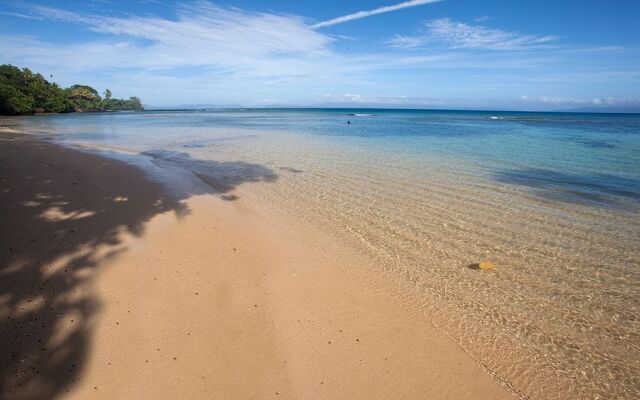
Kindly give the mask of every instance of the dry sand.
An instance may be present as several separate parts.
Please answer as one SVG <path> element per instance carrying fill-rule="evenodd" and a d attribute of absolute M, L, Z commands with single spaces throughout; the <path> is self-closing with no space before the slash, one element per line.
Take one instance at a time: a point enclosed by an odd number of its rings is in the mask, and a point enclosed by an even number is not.
<path fill-rule="evenodd" d="M 376 275 L 367 260 L 298 222 L 270 215 L 244 200 L 239 187 L 222 196 L 196 180 L 176 185 L 170 193 L 135 166 L 99 155 L 66 148 L 26 135 L 4 132 L 0 138 L 0 399 L 255 399 L 278 398 L 303 399 L 491 399 L 514 398 L 510 391 L 494 379 L 455 343 L 432 326 L 428 316 L 410 302 L 411 294 L 393 281 Z"/>

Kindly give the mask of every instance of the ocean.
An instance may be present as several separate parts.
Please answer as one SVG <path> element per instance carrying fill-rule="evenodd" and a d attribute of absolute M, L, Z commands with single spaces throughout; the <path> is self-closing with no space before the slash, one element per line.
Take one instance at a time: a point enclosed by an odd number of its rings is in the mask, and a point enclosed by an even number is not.
<path fill-rule="evenodd" d="M 216 189 L 221 197 L 232 202 L 239 196 L 299 219 L 315 229 L 325 231 L 372 260 L 371 266 L 415 289 L 416 300 L 439 328 L 446 332 L 491 373 L 524 397 L 536 397 L 542 382 L 559 382 L 558 397 L 607 398 L 640 398 L 640 114 L 607 114 L 358 109 L 233 109 L 200 111 L 160 111 L 47 115 L 11 119 L 20 129 L 55 137 L 59 142 L 138 151 L 156 161 L 175 164 L 191 170 Z M 475 263 L 490 261 L 497 267 L 489 271 L 474 269 Z"/>

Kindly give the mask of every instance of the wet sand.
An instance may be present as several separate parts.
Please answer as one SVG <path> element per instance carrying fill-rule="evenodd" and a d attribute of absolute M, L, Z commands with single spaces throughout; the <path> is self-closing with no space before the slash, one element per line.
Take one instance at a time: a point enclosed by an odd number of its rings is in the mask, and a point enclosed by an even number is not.
<path fill-rule="evenodd" d="M 153 181 L 143 170 L 121 161 L 63 147 L 27 135 L 0 132 L 0 304 L 0 399 L 71 398 L 154 398 L 225 398 L 472 399 L 514 398 L 514 394 L 433 325 L 402 285 L 376 275 L 365 260 L 328 236 L 309 230 L 297 221 L 270 214 L 243 198 L 240 177 L 221 194 L 195 176 L 167 170 L 167 176 L 185 178 L 173 187 Z M 155 178 L 163 174 L 162 166 L 155 166 Z"/>

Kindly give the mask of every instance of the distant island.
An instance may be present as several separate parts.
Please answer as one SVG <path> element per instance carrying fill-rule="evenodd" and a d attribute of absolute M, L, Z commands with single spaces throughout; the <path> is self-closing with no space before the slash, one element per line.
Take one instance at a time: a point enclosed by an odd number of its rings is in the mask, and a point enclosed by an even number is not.
<path fill-rule="evenodd" d="M 144 110 L 139 97 L 131 97 L 127 99 L 112 98 L 111 90 L 106 89 L 103 98 L 99 95 L 98 91 L 90 86 L 77 84 L 67 88 L 61 88 L 58 84 L 47 81 L 41 73 L 33 73 L 29 68 L 21 68 L 4 63 L 0 68 L 0 115 L 30 115 L 38 113 L 100 112 L 105 111 L 131 110 L 140 111 Z"/>

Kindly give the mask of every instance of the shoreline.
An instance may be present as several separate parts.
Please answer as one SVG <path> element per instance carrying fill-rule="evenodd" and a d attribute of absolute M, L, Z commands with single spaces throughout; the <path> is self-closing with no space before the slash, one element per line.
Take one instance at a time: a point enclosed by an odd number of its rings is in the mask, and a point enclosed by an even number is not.
<path fill-rule="evenodd" d="M 64 147 L 26 135 L 3 132 L 0 143 L 4 175 L 0 190 L 8 228 L 4 233 L 13 250 L 3 249 L 3 293 L 2 319 L 11 318 L 2 340 L 3 355 L 17 371 L 2 372 L 3 397 L 24 398 L 127 398 L 138 397 L 161 398 L 271 398 L 514 398 L 513 394 L 493 378 L 459 346 L 432 325 L 425 313 L 404 300 L 401 288 L 366 269 L 366 261 L 319 234 L 263 214 L 236 189 L 221 196 L 196 180 L 169 192 L 137 167 L 116 160 Z M 47 328 L 28 332 L 35 318 L 47 321 Z M 24 284 L 26 276 L 42 285 L 4 287 L 8 282 Z M 31 241 L 35 237 L 48 245 L 36 248 Z M 38 353 L 36 343 L 45 343 L 47 350 Z M 27 339 L 10 333 L 32 333 Z"/>

